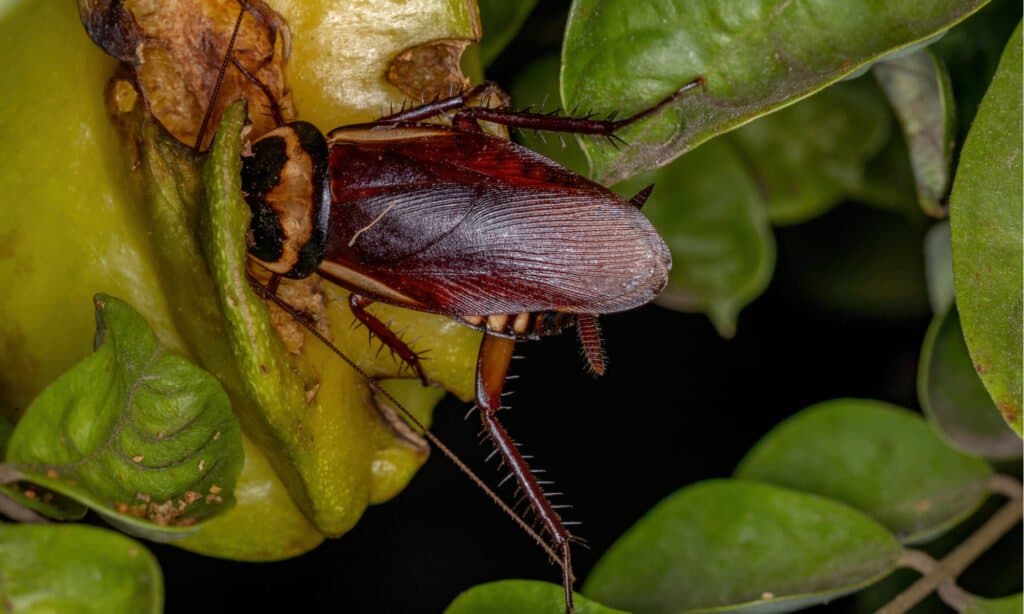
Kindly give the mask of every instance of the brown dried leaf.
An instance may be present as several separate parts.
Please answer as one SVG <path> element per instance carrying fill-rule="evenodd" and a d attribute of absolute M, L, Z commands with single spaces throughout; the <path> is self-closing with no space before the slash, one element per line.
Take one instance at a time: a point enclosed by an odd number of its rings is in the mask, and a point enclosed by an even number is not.
<path fill-rule="evenodd" d="M 191 147 L 197 143 L 241 8 L 237 0 L 80 0 L 79 7 L 83 23 L 93 40 L 107 52 L 131 65 L 136 84 L 151 113 L 176 139 Z M 277 125 L 271 108 L 276 103 L 284 120 L 294 116 L 290 95 L 284 80 L 284 65 L 290 50 L 289 30 L 281 17 L 260 0 L 247 0 L 231 56 L 256 80 L 249 79 L 239 68 L 228 65 L 215 103 L 209 111 L 209 124 L 202 136 L 201 150 L 207 148 L 220 115 L 229 103 L 241 97 L 252 101 L 249 111 L 255 138 Z"/>

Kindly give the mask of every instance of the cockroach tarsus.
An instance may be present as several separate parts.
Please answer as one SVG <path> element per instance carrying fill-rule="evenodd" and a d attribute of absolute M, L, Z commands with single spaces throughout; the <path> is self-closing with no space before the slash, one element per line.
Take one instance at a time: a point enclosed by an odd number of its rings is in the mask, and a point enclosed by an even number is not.
<path fill-rule="evenodd" d="M 495 85 L 486 83 L 468 91 L 388 115 L 374 122 L 338 127 L 326 135 L 302 120 L 283 123 L 272 95 L 236 58 L 229 44 L 210 103 L 213 109 L 224 72 L 233 66 L 261 89 L 279 126 L 252 142 L 242 165 L 243 194 L 253 213 L 247 245 L 251 260 L 272 274 L 266 286 L 249 275 L 256 293 L 285 310 L 365 378 L 372 391 L 384 398 L 518 522 L 561 565 L 567 613 L 573 610 L 571 546 L 576 540 L 497 416 L 515 341 L 551 335 L 575 325 L 590 370 L 603 374 L 606 365 L 597 315 L 631 309 L 650 302 L 665 285 L 671 263 L 668 248 L 639 210 L 651 192 L 650 185 L 627 202 L 603 187 L 522 146 L 483 132 L 480 121 L 511 127 L 616 138 L 615 132 L 658 112 L 687 92 L 704 85 L 703 77 L 694 79 L 653 106 L 622 120 L 569 117 L 469 105 Z M 548 538 L 542 538 L 398 402 L 309 323 L 309 318 L 275 295 L 279 278 L 302 279 L 315 273 L 350 292 L 351 313 L 425 383 L 429 383 L 418 353 L 366 308 L 376 302 L 445 315 L 483 332 L 476 368 L 475 397 L 483 428 Z M 443 115 L 450 116 L 451 126 L 427 122 Z M 199 132 L 197 149 L 211 119 L 208 113 Z M 235 32 L 248 5 L 244 0 Z"/>

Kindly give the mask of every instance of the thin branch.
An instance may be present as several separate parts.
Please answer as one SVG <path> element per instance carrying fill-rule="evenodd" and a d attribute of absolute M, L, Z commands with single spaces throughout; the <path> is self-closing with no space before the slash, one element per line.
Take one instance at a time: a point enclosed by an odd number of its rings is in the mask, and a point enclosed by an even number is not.
<path fill-rule="evenodd" d="M 912 549 L 905 549 L 899 559 L 899 565 L 913 569 L 924 575 L 936 572 L 940 567 L 941 563 L 925 552 Z M 959 587 L 953 579 L 949 578 L 939 585 L 937 591 L 942 601 L 958 612 L 964 610 L 968 604 L 975 596 Z"/>
<path fill-rule="evenodd" d="M 971 597 L 962 591 L 941 588 L 945 584 L 951 584 L 964 570 L 1003 536 L 1020 522 L 1022 514 L 1021 484 L 1014 479 L 1006 476 L 995 476 L 990 483 L 991 490 L 1009 497 L 1009 501 L 986 521 L 982 526 L 917 581 L 879 610 L 877 614 L 902 614 L 910 609 L 934 591 L 940 589 L 940 598 L 944 592 L 955 602 Z M 921 558 L 912 554 L 907 561 L 905 556 L 900 560 L 913 568 L 913 563 L 921 563 Z"/>

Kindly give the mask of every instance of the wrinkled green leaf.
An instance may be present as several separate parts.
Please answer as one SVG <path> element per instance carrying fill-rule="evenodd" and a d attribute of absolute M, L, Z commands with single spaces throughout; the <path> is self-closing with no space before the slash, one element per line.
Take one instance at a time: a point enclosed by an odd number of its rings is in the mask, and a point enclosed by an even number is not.
<path fill-rule="evenodd" d="M 505 47 L 515 36 L 520 30 L 536 4 L 537 0 L 517 0 L 513 2 L 506 0 L 478 0 L 483 35 L 479 44 L 481 59 L 485 67 L 497 58 Z"/>
<path fill-rule="evenodd" d="M 571 9 L 563 47 L 562 98 L 567 107 L 580 103 L 599 113 L 633 114 L 651 106 L 698 76 L 706 79 L 706 91 L 688 94 L 657 115 L 623 131 L 622 135 L 630 145 L 620 152 L 592 141 L 583 141 L 594 176 L 603 181 L 615 181 L 660 166 L 710 138 L 813 93 L 857 71 L 890 52 L 924 42 L 951 27 L 985 4 L 984 0 L 940 0 L 929 3 L 902 1 L 879 4 L 863 0 L 836 3 L 823 0 L 761 0 L 757 2 L 662 0 L 639 4 L 631 0 L 577 0 Z"/>
<path fill-rule="evenodd" d="M 1020 440 L 1007 425 L 992 402 L 971 363 L 963 337 L 956 308 L 951 306 L 945 313 L 937 314 L 929 328 L 922 347 L 917 383 L 919 400 L 928 418 L 950 445 L 968 454 L 996 459 L 1020 458 L 1024 451 Z"/>
<path fill-rule="evenodd" d="M 533 62 L 516 75 L 509 90 L 515 108 L 532 107 L 537 112 L 549 112 L 558 108 L 559 76 L 560 60 L 557 56 L 551 55 Z M 563 135 L 522 130 L 513 132 L 517 141 L 529 148 L 581 174 L 586 172 L 588 164 L 577 140 Z"/>
<path fill-rule="evenodd" d="M 963 148 L 951 199 L 951 222 L 955 287 L 963 332 L 974 365 L 990 395 L 1008 423 L 1018 434 L 1022 434 L 1022 317 L 1022 275 L 1024 271 L 1022 248 L 1022 136 L 1020 119 L 1022 114 L 1021 29 L 1019 24 L 1007 47 L 991 86 L 982 103 Z"/>
<path fill-rule="evenodd" d="M 616 186 L 618 192 L 627 197 L 653 182 L 655 189 L 643 210 L 655 225 L 672 252 L 673 264 L 669 274 L 669 284 L 656 301 L 663 306 L 686 311 L 701 311 L 708 314 L 720 334 L 729 338 L 735 333 L 736 321 L 740 309 L 761 294 L 769 282 L 774 265 L 775 253 L 774 241 L 756 184 L 747 171 L 741 157 L 731 143 L 719 139 L 666 167 Z"/>
<path fill-rule="evenodd" d="M 0 525 L 0 612 L 24 614 L 159 614 L 163 609 L 163 581 L 157 561 L 149 551 L 137 542 L 111 531 L 80 525 Z"/>
<path fill-rule="evenodd" d="M 825 602 L 876 581 L 894 570 L 902 548 L 885 528 L 847 506 L 818 497 L 763 484 L 736 480 L 714 480 L 688 486 L 659 503 L 612 545 L 585 582 L 583 594 L 620 609 L 646 613 L 717 609 L 782 612 Z"/>
<path fill-rule="evenodd" d="M 783 422 L 762 438 L 741 462 L 735 473 L 736 477 L 766 482 L 828 497 L 855 507 L 887 527 L 906 543 L 923 541 L 947 529 L 971 513 L 988 494 L 988 481 L 993 471 L 986 463 L 948 448 L 921 417 L 909 411 L 883 402 L 859 399 L 838 399 L 811 406 Z"/>
<path fill-rule="evenodd" d="M 924 243 L 924 258 L 926 285 L 930 304 L 934 313 L 940 314 L 948 310 L 954 301 L 954 289 L 951 242 L 950 226 L 948 221 L 943 221 L 930 228 L 925 236 Z"/>
<path fill-rule="evenodd" d="M 949 213 L 946 201 L 952 175 L 951 163 L 956 133 L 956 110 L 949 76 L 942 62 L 929 50 L 925 50 L 876 63 L 873 68 L 874 75 L 895 110 L 904 134 L 915 179 L 919 204 L 924 212 L 934 217 L 944 217 Z"/>
<path fill-rule="evenodd" d="M 891 129 L 890 114 L 879 91 L 868 79 L 858 79 L 837 84 L 810 98 L 746 125 L 729 135 L 750 172 L 763 199 L 773 224 L 794 224 L 823 213 L 859 187 L 863 180 L 865 164 L 882 149 L 889 137 Z"/>
<path fill-rule="evenodd" d="M 997 599 L 972 598 L 963 612 L 965 614 L 1020 614 L 1024 609 L 1024 595 L 1019 594 Z"/>
<path fill-rule="evenodd" d="M 518 614 L 526 612 L 540 614 L 550 613 L 557 614 L 564 612 L 564 592 L 561 586 L 545 582 L 530 580 L 503 580 L 474 586 L 458 595 L 445 610 L 443 614 Z M 610 609 L 577 593 L 574 598 L 577 614 L 623 614 L 621 610 Z"/>
<path fill-rule="evenodd" d="M 242 464 L 240 431 L 225 393 L 214 378 L 185 360 L 169 353 L 159 342 L 143 318 L 129 306 L 112 297 L 96 295 L 96 351 L 46 388 L 25 412 L 8 444 L 6 462 L 26 476 L 26 480 L 89 506 L 129 530 L 159 539 L 221 512 L 233 503 L 232 493 Z"/>

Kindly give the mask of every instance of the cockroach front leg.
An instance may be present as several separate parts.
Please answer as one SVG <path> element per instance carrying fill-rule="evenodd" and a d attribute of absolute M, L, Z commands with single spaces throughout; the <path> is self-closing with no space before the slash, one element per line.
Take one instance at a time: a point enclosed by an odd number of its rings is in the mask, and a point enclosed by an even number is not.
<path fill-rule="evenodd" d="M 561 553 L 566 607 L 567 612 L 573 612 L 573 587 L 574 579 L 571 563 L 571 536 L 512 439 L 497 418 L 502 393 L 515 343 L 514 339 L 485 334 L 482 340 L 478 357 L 476 380 L 476 399 L 485 431 L 490 437 L 552 542 L 555 550 Z"/>
<path fill-rule="evenodd" d="M 585 134 L 611 137 L 619 130 L 656 113 L 691 91 L 705 86 L 705 78 L 699 77 L 682 86 L 677 90 L 654 105 L 622 120 L 567 117 L 545 114 L 472 106 L 465 106 L 458 111 L 453 119 L 453 125 L 461 129 L 467 129 L 470 123 L 486 121 L 511 127 L 576 134 Z"/>
<path fill-rule="evenodd" d="M 370 313 L 365 309 L 374 302 L 356 293 L 350 295 L 349 304 L 353 315 L 375 335 L 380 338 L 383 344 L 395 352 L 401 360 L 411 367 L 424 385 L 430 385 L 421 364 L 420 356 L 403 341 L 386 324 Z"/>

